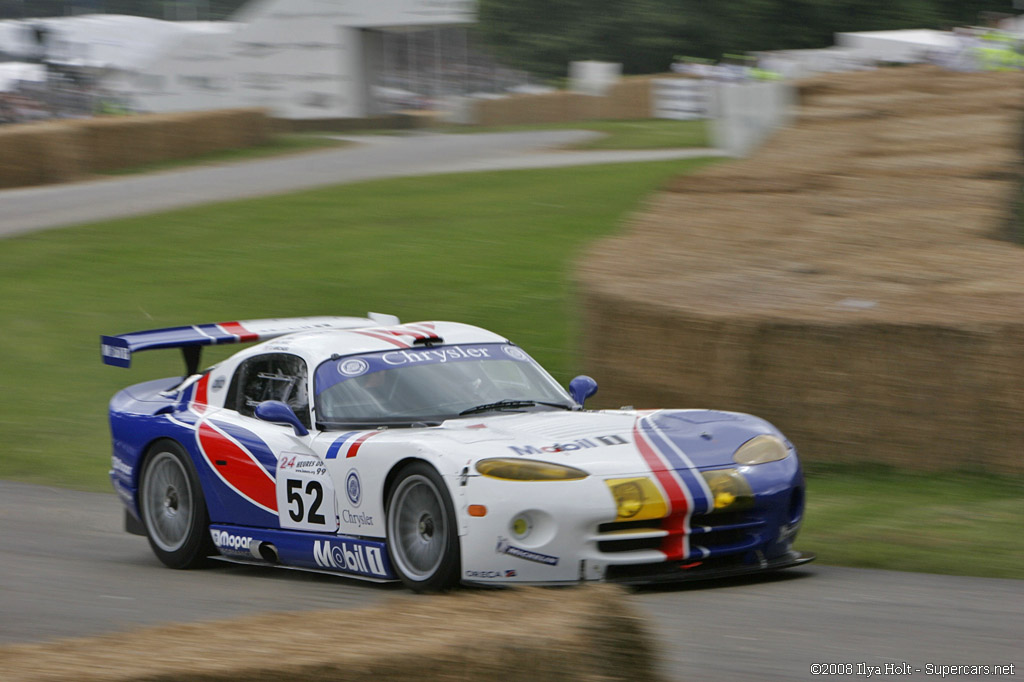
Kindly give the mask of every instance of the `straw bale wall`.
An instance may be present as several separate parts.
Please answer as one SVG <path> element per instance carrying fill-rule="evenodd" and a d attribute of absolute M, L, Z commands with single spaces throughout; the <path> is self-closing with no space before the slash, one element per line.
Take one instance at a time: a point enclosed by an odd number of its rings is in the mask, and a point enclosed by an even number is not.
<path fill-rule="evenodd" d="M 528 95 L 524 94 L 491 100 L 478 100 L 473 103 L 475 111 L 473 118 L 478 125 L 491 126 L 571 122 L 584 120 L 613 119 L 623 120 L 651 118 L 652 114 L 652 77 L 628 77 L 620 80 L 610 88 L 604 96 L 596 96 L 564 91 Z"/>
<path fill-rule="evenodd" d="M 98 118 L 0 126 L 0 188 L 43 184 L 84 178 L 92 174 L 166 160 L 192 157 L 215 151 L 254 146 L 268 139 L 273 131 L 273 123 L 262 110 L 237 109 L 217 111 Z"/>
<path fill-rule="evenodd" d="M 802 104 L 795 125 L 780 132 L 749 159 L 719 164 L 697 175 L 675 178 L 631 218 L 626 233 L 598 243 L 580 262 L 577 275 L 582 304 L 585 369 L 601 383 L 596 405 L 649 407 L 709 407 L 753 412 L 776 423 L 809 461 L 872 461 L 919 469 L 977 468 L 1024 473 L 1024 266 L 1024 247 L 1000 239 L 1021 175 L 1021 137 L 1024 79 L 1021 74 L 958 74 L 920 67 L 821 77 L 802 86 Z"/>
<path fill-rule="evenodd" d="M 511 682 L 613 681 L 643 682 L 656 680 L 655 657 L 641 619 L 632 613 L 617 587 L 602 585 L 576 589 L 550 590 L 533 589 L 420 597 L 405 595 L 380 608 L 268 614 L 227 621 L 140 629 L 128 633 L 47 643 L 0 647 L 0 666 L 6 682 L 104 682 L 201 680 L 205 682 L 258 682 L 397 680 L 500 680 Z"/>
<path fill-rule="evenodd" d="M 41 123 L 30 125 L 16 125 L 0 126 L 0 188 L 60 182 L 76 177 L 80 167 L 79 151 L 73 142 L 73 134 L 69 128 L 58 123 Z"/>

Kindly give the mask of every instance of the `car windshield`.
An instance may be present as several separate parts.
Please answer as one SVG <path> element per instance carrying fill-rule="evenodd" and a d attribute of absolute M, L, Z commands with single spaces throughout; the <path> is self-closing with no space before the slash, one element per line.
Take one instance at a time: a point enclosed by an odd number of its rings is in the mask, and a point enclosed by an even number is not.
<path fill-rule="evenodd" d="M 471 344 L 417 348 L 335 357 L 317 367 L 314 379 L 317 422 L 327 429 L 356 424 L 365 425 L 441 421 L 465 414 L 478 414 L 491 411 L 541 409 L 573 409 L 575 404 L 565 391 L 534 361 L 518 347 L 508 344 Z"/>

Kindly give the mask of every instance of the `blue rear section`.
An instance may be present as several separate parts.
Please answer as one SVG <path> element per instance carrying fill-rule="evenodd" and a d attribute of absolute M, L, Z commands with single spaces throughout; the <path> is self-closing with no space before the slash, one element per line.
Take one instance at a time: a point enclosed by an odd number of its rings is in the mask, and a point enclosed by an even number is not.
<path fill-rule="evenodd" d="M 112 467 L 110 473 L 113 487 L 130 512 L 139 519 L 138 500 L 137 495 L 142 456 L 152 443 L 161 438 L 171 438 L 188 447 L 188 443 L 195 440 L 192 429 L 174 424 L 162 413 L 172 411 L 175 405 L 175 396 L 164 394 L 181 383 L 181 378 L 169 378 L 142 383 L 131 386 L 115 394 L 109 405 L 109 418 L 112 437 Z"/>
<path fill-rule="evenodd" d="M 251 504 L 226 485 L 211 469 L 199 449 L 195 428 L 200 418 L 186 408 L 194 385 L 183 392 L 166 393 L 180 384 L 181 378 L 171 378 L 134 385 L 116 394 L 110 402 L 110 424 L 113 446 L 110 476 L 115 491 L 130 513 L 140 521 L 138 490 L 143 456 L 154 442 L 161 439 L 174 440 L 186 449 L 200 480 L 211 521 L 279 528 L 278 516 Z M 253 452 L 271 476 L 276 473 L 276 460 L 267 445 L 248 430 L 218 422 L 217 425 Z"/>

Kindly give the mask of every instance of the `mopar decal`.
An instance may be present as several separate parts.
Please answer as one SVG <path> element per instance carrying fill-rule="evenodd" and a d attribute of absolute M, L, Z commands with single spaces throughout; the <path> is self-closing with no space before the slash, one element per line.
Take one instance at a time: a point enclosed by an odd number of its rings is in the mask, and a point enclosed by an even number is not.
<path fill-rule="evenodd" d="M 382 577 L 388 577 L 384 565 L 380 548 L 351 542 L 314 541 L 313 556 L 317 565 L 323 568 L 333 569 Z"/>
<path fill-rule="evenodd" d="M 604 446 L 625 445 L 629 442 L 621 436 L 616 434 L 577 439 L 573 441 L 542 446 L 508 446 L 516 455 L 538 455 L 546 453 L 554 453 L 567 452 Z"/>
<path fill-rule="evenodd" d="M 211 536 L 215 546 L 219 549 L 245 553 L 249 553 L 250 547 L 253 541 L 253 537 L 243 536 L 237 536 L 227 532 L 214 529 L 211 529 Z"/>
<path fill-rule="evenodd" d="M 504 554 L 525 560 L 552 566 L 557 566 L 559 559 L 558 557 L 547 555 L 511 545 L 506 538 L 500 537 L 499 536 L 495 551 L 500 554 Z"/>

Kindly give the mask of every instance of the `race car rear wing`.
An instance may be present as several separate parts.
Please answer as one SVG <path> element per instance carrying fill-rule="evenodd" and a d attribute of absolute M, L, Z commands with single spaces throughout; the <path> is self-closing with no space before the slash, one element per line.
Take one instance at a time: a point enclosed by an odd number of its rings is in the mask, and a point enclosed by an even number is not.
<path fill-rule="evenodd" d="M 396 316 L 374 313 L 369 313 L 366 318 L 352 317 L 310 317 L 269 319 L 216 323 L 133 332 L 115 336 L 101 336 L 101 356 L 105 364 L 126 368 L 130 367 L 133 353 L 144 350 L 175 348 L 181 348 L 186 364 L 187 377 L 198 372 L 202 346 L 262 341 L 296 332 L 327 329 L 351 329 L 399 324 Z"/>

